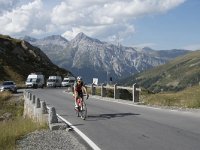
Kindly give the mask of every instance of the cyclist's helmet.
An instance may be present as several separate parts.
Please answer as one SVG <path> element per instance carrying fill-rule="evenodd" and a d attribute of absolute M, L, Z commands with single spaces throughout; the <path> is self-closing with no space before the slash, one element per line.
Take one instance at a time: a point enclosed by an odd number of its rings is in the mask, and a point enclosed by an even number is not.
<path fill-rule="evenodd" d="M 77 79 L 77 81 L 82 81 L 82 77 L 80 76 L 78 76 Z"/>

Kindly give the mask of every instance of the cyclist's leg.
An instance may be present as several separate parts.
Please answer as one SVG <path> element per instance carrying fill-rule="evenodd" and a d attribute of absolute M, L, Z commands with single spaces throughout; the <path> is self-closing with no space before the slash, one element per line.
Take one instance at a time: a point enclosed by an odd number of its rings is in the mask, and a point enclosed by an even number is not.
<path fill-rule="evenodd" d="M 82 101 L 82 106 L 81 113 L 81 117 L 84 121 L 86 119 L 87 115 L 87 108 L 85 103 L 83 99 Z"/>
<path fill-rule="evenodd" d="M 77 102 L 77 98 L 75 101 L 75 108 L 78 108 Z"/>
<path fill-rule="evenodd" d="M 78 96 L 78 92 L 75 92 L 74 97 L 75 107 L 77 110 L 78 106 L 77 102 Z"/>
<path fill-rule="evenodd" d="M 83 105 L 84 97 L 82 92 L 80 93 L 79 94 L 79 95 L 81 99 L 81 111 L 83 109 Z"/>
<path fill-rule="evenodd" d="M 76 101 L 77 106 L 79 106 L 78 98 L 80 101 L 80 98 L 82 102 L 82 93 L 81 92 L 77 92 L 77 96 Z"/>

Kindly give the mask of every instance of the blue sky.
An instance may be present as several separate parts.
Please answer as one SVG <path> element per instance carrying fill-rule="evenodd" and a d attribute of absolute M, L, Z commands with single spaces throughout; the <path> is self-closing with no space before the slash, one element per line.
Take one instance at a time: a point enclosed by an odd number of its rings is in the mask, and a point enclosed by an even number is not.
<path fill-rule="evenodd" d="M 196 49 L 200 49 L 200 14 L 200 1 L 198 0 L 188 0 L 188 1 L 164 14 L 160 14 L 152 16 L 146 16 L 139 19 L 134 22 L 135 23 L 135 27 L 137 32 L 134 35 L 134 44 L 139 45 L 142 43 L 145 44 L 145 43 L 151 47 L 153 47 L 157 49 L 170 49 L 177 48 Z"/>
<path fill-rule="evenodd" d="M 16 37 L 21 37 L 27 35 L 37 38 L 41 38 L 49 35 L 58 34 L 64 36 L 66 39 L 70 40 L 76 36 L 79 32 L 83 32 L 90 37 L 99 39 L 103 41 L 110 42 L 116 44 L 119 42 L 123 45 L 137 47 L 143 47 L 147 46 L 157 50 L 181 48 L 182 49 L 188 49 L 193 50 L 200 49 L 200 37 L 199 39 L 200 31 L 199 27 L 200 25 L 200 0 L 0 0 L 0 24 L 1 28 L 0 33 Z"/>

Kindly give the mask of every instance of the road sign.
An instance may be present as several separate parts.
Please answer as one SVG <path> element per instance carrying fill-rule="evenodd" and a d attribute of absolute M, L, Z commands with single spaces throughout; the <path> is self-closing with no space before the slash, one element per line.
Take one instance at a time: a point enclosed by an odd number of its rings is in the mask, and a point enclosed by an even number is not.
<path fill-rule="evenodd" d="M 93 84 L 98 85 L 98 78 L 93 78 Z"/>

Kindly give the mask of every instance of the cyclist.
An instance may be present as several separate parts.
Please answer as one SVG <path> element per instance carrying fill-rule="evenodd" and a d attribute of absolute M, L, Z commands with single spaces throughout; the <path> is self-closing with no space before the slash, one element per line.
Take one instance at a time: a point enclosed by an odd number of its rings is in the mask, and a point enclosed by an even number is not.
<path fill-rule="evenodd" d="M 83 94 L 84 92 L 87 96 L 87 100 L 89 96 L 86 88 L 84 84 L 81 76 L 79 76 L 78 75 L 77 80 L 74 85 L 74 91 L 75 105 L 75 109 L 79 108 L 78 107 L 77 102 L 77 98 L 80 97 L 83 99 L 81 100 L 85 100 L 83 98 Z"/>

